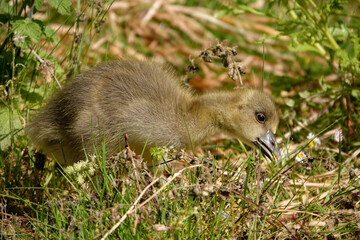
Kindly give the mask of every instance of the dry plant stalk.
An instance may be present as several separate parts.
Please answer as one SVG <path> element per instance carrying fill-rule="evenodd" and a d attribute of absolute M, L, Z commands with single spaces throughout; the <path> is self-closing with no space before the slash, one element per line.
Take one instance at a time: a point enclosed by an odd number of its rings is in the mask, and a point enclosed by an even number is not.
<path fill-rule="evenodd" d="M 204 165 L 201 164 L 197 164 L 199 165 L 195 165 L 184 168 L 174 174 L 162 187 L 147 199 L 143 202 L 137 206 L 142 197 L 150 187 L 160 180 L 160 178 L 157 178 L 148 185 L 140 194 L 138 198 L 137 198 L 129 209 L 115 225 L 101 238 L 101 240 L 105 240 L 111 233 L 115 231 L 126 218 L 131 214 L 143 206 L 155 197 L 167 186 L 176 178 L 181 175 L 184 171 L 194 168 L 200 167 Z"/>

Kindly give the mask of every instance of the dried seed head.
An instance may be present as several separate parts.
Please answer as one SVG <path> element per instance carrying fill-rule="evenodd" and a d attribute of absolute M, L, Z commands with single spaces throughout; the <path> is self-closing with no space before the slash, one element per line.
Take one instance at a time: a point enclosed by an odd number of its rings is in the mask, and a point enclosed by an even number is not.
<path fill-rule="evenodd" d="M 234 61 L 233 57 L 237 55 L 237 51 L 236 51 L 235 47 L 232 47 L 224 46 L 223 43 L 219 43 L 214 46 L 208 48 L 202 51 L 198 58 L 200 58 L 205 62 L 211 62 L 215 61 L 212 59 L 216 58 L 220 58 L 224 67 L 228 68 L 228 73 L 229 77 L 233 79 L 235 81 L 237 81 L 237 86 L 242 85 L 243 85 L 242 78 L 241 80 L 241 75 L 246 75 L 245 68 L 241 63 Z M 198 68 L 194 65 L 193 60 L 190 60 L 191 64 L 188 68 L 189 71 L 193 72 L 198 70 Z"/>
<path fill-rule="evenodd" d="M 43 61 L 37 69 L 40 70 L 43 75 L 44 75 L 46 83 L 47 82 L 51 82 L 52 76 L 52 75 L 54 72 L 54 64 L 49 61 L 50 60 L 44 59 L 43 60 Z"/>
<path fill-rule="evenodd" d="M 212 61 L 213 63 L 213 60 L 211 56 L 210 55 L 209 51 L 207 50 L 203 51 L 202 51 L 200 55 L 198 56 L 203 59 L 203 61 L 211 63 Z"/>
<path fill-rule="evenodd" d="M 199 70 L 199 68 L 197 65 L 196 67 L 195 60 L 194 58 L 190 58 L 190 60 L 189 58 L 190 64 L 187 68 L 188 71 L 192 73 L 193 73 Z"/>
<path fill-rule="evenodd" d="M 235 63 L 230 63 L 228 67 L 228 76 L 235 81 L 238 81 L 241 76 L 241 75 L 245 75 L 246 73 L 245 69 L 247 68 L 241 63 L 239 62 L 233 62 Z M 240 77 L 239 75 L 240 73 Z"/>

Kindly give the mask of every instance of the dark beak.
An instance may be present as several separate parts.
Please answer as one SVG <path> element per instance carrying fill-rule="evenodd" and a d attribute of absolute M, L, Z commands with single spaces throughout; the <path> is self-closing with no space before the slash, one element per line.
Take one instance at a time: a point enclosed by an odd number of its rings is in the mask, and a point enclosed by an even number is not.
<path fill-rule="evenodd" d="M 281 158 L 281 154 L 277 143 L 274 135 L 269 129 L 266 134 L 255 142 L 254 143 L 255 145 L 260 146 L 262 153 L 267 156 L 270 160 L 280 160 Z"/>

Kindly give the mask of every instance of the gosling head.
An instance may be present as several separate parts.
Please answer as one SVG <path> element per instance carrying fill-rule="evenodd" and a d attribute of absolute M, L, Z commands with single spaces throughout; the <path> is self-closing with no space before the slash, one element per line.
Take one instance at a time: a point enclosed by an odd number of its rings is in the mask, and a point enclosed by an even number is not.
<path fill-rule="evenodd" d="M 240 139 L 243 143 L 256 148 L 260 147 L 263 154 L 264 154 L 271 160 L 282 158 L 274 135 L 276 131 L 279 121 L 275 106 L 271 98 L 266 94 L 259 90 L 251 88 L 244 88 L 236 90 L 230 94 L 227 100 L 231 102 L 224 108 L 223 117 L 223 122 L 218 126 L 228 133 Z"/>

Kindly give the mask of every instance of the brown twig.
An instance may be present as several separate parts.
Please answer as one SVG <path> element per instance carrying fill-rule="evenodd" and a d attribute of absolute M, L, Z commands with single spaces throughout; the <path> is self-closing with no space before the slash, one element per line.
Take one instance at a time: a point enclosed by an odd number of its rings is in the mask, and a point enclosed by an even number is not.
<path fill-rule="evenodd" d="M 116 229 L 127 217 L 129 215 L 133 212 L 139 207 L 136 208 L 136 206 L 148 189 L 157 182 L 160 178 L 157 178 L 146 187 L 145 188 L 140 194 L 129 209 L 117 223 L 101 238 L 101 240 L 105 240 L 112 232 L 116 230 Z"/>
<path fill-rule="evenodd" d="M 137 206 L 136 206 L 141 199 L 142 197 L 149 188 L 157 182 L 160 178 L 158 178 L 151 182 L 140 194 L 138 198 L 137 198 L 129 209 L 117 223 L 101 238 L 101 240 L 105 240 L 111 233 L 115 231 L 126 218 L 131 214 L 137 210 L 142 207 L 155 197 L 167 186 L 176 178 L 179 176 L 186 170 L 202 166 L 202 164 L 197 164 L 199 165 L 195 165 L 184 168 L 179 171 L 172 176 L 162 187 L 147 199 L 143 202 Z"/>

